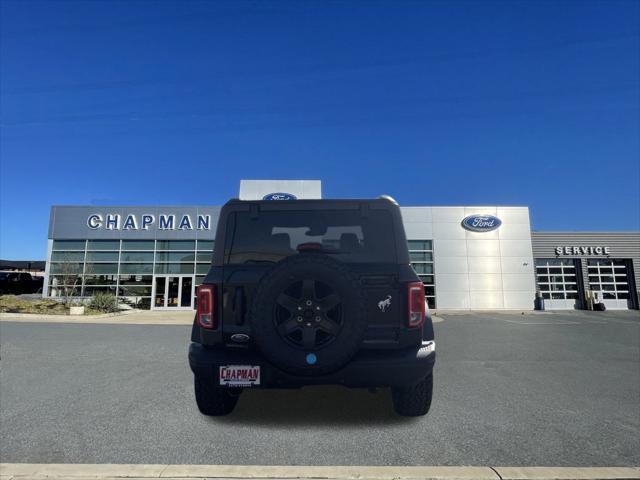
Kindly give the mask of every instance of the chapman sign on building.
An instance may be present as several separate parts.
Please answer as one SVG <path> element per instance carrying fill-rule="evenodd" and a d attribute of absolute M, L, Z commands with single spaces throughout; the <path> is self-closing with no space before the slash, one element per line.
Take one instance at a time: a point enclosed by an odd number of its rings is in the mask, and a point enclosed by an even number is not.
<path fill-rule="evenodd" d="M 640 266 L 640 233 L 583 233 L 531 232 L 529 208 L 520 206 L 464 206 L 442 207 L 401 207 L 412 264 L 424 284 L 426 298 L 432 308 L 474 310 L 533 309 L 536 295 L 544 297 L 547 308 L 560 309 L 584 308 L 587 289 L 593 291 L 607 307 L 619 309 L 638 308 L 638 290 Z M 76 296 L 89 297 L 98 292 L 109 292 L 118 296 L 121 302 L 140 308 L 167 309 L 193 309 L 195 305 L 195 289 L 209 269 L 220 206 L 54 206 L 51 210 L 44 296 L 61 297 L 69 278 L 79 279 Z M 294 201 L 298 199 L 321 198 L 321 181 L 268 181 L 242 180 L 239 198 L 249 200 Z"/>
<path fill-rule="evenodd" d="M 211 215 L 204 214 L 200 214 L 195 217 L 188 213 L 177 216 L 174 214 L 160 214 L 156 219 L 156 215 L 147 213 L 139 216 L 134 213 L 128 213 L 123 218 L 120 214 L 114 213 L 93 213 L 88 216 L 87 221 L 87 226 L 93 230 L 103 229 L 112 230 L 147 230 L 154 226 L 157 220 L 158 229 L 163 230 L 191 230 L 195 229 L 200 230 L 211 230 Z"/>

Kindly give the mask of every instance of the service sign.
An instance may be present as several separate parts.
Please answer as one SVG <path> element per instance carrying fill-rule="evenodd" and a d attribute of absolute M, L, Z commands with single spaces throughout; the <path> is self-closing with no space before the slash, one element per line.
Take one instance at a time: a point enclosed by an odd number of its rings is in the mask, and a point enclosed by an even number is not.
<path fill-rule="evenodd" d="M 611 250 L 609 246 L 556 246 L 555 251 L 556 255 L 561 256 L 567 256 L 571 255 L 576 256 L 600 256 L 605 255 L 607 256 L 611 254 Z"/>
<path fill-rule="evenodd" d="M 276 201 L 291 200 L 297 200 L 297 197 L 295 195 L 288 193 L 280 192 L 276 192 L 278 193 L 272 193 L 268 194 L 263 197 L 263 200 L 272 200 Z"/>
<path fill-rule="evenodd" d="M 487 232 L 495 230 L 501 226 L 502 222 L 500 219 L 495 216 L 491 215 L 471 215 L 464 218 L 461 223 L 462 227 L 469 231 L 480 232 Z"/>

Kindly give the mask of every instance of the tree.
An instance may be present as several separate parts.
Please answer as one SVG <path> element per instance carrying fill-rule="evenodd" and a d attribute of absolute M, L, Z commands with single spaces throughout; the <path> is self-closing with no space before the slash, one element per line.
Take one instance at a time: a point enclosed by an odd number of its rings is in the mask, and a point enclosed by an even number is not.
<path fill-rule="evenodd" d="M 52 288 L 57 288 L 62 295 L 53 295 L 60 296 L 64 299 L 64 304 L 68 309 L 82 284 L 82 262 L 73 259 L 69 253 L 63 255 L 62 260 L 56 262 L 52 264 L 52 268 L 54 276 L 52 284 Z"/>

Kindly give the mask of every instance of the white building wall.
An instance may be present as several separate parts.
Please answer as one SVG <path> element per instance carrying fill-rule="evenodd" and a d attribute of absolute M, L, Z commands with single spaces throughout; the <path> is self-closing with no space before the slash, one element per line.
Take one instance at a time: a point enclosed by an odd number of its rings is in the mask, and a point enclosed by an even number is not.
<path fill-rule="evenodd" d="M 433 240 L 436 300 L 438 309 L 464 309 L 479 310 L 509 309 L 532 310 L 535 293 L 534 267 L 531 242 L 529 212 L 527 207 L 401 207 L 408 240 Z M 488 232 L 472 232 L 463 228 L 461 222 L 468 215 L 487 214 L 497 216 L 503 222 L 498 229 Z"/>
<path fill-rule="evenodd" d="M 53 243 L 53 239 L 48 239 L 47 246 L 47 254 L 45 268 L 44 278 L 43 283 L 42 294 L 43 298 L 48 297 L 49 286 L 50 268 L 51 258 Z"/>
<path fill-rule="evenodd" d="M 239 200 L 262 200 L 264 196 L 274 193 L 285 193 L 294 195 L 299 199 L 318 199 L 322 198 L 321 191 L 321 180 L 241 180 L 240 185 Z"/>

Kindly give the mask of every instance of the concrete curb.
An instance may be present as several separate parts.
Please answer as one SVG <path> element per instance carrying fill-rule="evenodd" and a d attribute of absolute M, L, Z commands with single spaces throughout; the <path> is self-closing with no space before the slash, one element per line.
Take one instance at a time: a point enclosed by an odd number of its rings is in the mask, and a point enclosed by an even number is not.
<path fill-rule="evenodd" d="M 88 315 L 51 314 L 18 313 L 6 312 L 0 312 L 0 319 L 13 318 L 26 320 L 35 319 L 55 320 L 60 319 L 80 319 L 84 320 L 89 319 L 98 319 L 109 318 L 132 314 L 134 310 L 127 310 L 111 313 Z"/>
<path fill-rule="evenodd" d="M 194 465 L 92 464 L 18 464 L 2 463 L 0 467 L 0 477 L 4 480 L 12 480 L 71 479 L 75 480 L 94 479 L 168 479 L 208 478 L 219 479 L 292 479 L 393 480 L 401 479 L 420 480 L 640 480 L 640 468 L 634 467 L 498 467 L 452 466 L 431 467 L 421 466 L 402 467 L 396 466 L 258 466 L 223 465 Z"/>
<path fill-rule="evenodd" d="M 636 479 L 640 478 L 640 468 L 636 467 L 494 467 L 502 480 L 582 480 L 599 479 L 603 480 L 612 479 Z"/>
<path fill-rule="evenodd" d="M 553 315 L 559 313 L 565 313 L 568 311 L 562 310 L 548 310 L 542 311 L 532 310 L 512 309 L 490 310 L 458 310 L 439 309 L 432 311 L 432 314 L 440 316 L 447 316 L 445 315 L 458 316 L 483 315 L 504 315 L 502 314 L 511 315 L 515 314 L 522 315 L 530 315 L 534 316 L 543 315 Z"/>
<path fill-rule="evenodd" d="M 121 312 L 109 314 L 89 315 L 48 315 L 34 314 L 0 313 L 0 322 L 33 323 L 88 324 L 123 325 L 191 325 L 193 321 L 194 312 L 154 312 L 129 310 Z"/>

